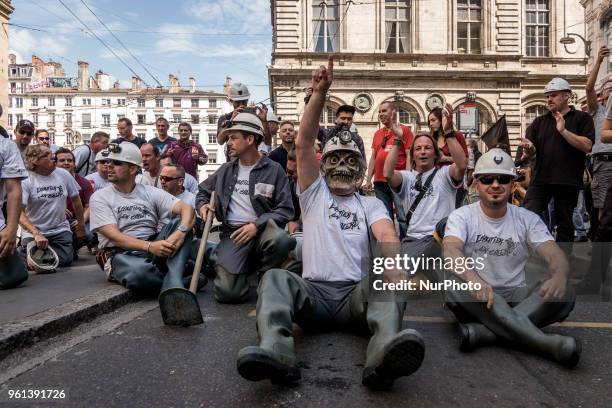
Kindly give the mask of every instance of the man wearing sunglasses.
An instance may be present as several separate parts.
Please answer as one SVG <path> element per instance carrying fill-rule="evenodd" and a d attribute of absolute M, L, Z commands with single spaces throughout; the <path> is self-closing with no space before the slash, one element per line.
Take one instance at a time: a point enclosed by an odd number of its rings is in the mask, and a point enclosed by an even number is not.
<path fill-rule="evenodd" d="M 189 257 L 194 219 L 194 209 L 160 188 L 136 183 L 136 177 L 142 164 L 142 157 L 138 147 L 133 143 L 109 144 L 108 150 L 103 153 L 109 161 L 108 174 L 112 186 L 96 191 L 90 199 L 91 217 L 91 228 L 98 233 L 100 251 L 97 255 L 97 261 L 107 274 L 109 280 L 114 280 L 130 289 L 149 294 L 158 294 L 161 290 L 184 286 L 182 281 L 185 263 Z M 158 232 L 161 219 L 172 217 L 173 214 L 179 216 L 166 225 Z"/>
<path fill-rule="evenodd" d="M 21 155 L 23 161 L 25 164 L 25 152 L 27 148 L 30 144 L 34 135 L 35 129 L 34 123 L 26 119 L 21 119 L 17 124 L 15 128 L 15 142 Z"/>
<path fill-rule="evenodd" d="M 169 165 L 163 167 L 160 174 L 159 179 L 161 186 L 161 188 L 180 200 L 188 204 L 195 209 L 195 200 L 196 196 L 184 188 L 185 170 L 181 165 Z"/>
<path fill-rule="evenodd" d="M 51 150 L 52 154 L 55 154 L 59 147 L 59 146 L 50 143 L 50 137 L 49 132 L 45 129 L 38 129 L 35 131 L 35 135 L 34 137 L 36 144 L 43 144 L 47 146 Z"/>
<path fill-rule="evenodd" d="M 453 260 L 455 266 L 450 277 L 453 281 L 470 283 L 472 290 L 447 290 L 447 304 L 460 321 L 460 349 L 466 351 L 501 340 L 511 343 L 527 351 L 545 355 L 569 367 L 576 365 L 580 357 L 581 347 L 579 341 L 573 337 L 544 333 L 539 328 L 565 319 L 574 307 L 575 292 L 567 283 L 569 264 L 565 254 L 555 242 L 544 223 L 535 213 L 508 203 L 516 173 L 511 157 L 501 149 L 495 148 L 482 155 L 475 168 L 474 175 L 480 201 L 457 209 L 448 217 L 444 237 L 444 258 Z M 535 251 L 547 263 L 549 274 L 542 281 L 534 270 L 526 275 L 525 268 L 529 255 Z"/>
<path fill-rule="evenodd" d="M 249 291 L 248 274 L 255 273 L 264 274 L 268 269 L 280 266 L 288 255 L 290 238 L 283 230 L 286 224 L 293 216 L 294 212 L 288 179 L 280 165 L 258 151 L 258 146 L 264 138 L 263 124 L 257 115 L 249 113 L 240 113 L 228 121 L 220 136 L 227 140 L 229 154 L 237 159 L 226 163 L 200 185 L 196 200 L 196 207 L 204 222 L 212 191 L 216 193 L 215 205 L 214 209 L 216 218 L 222 222 L 220 241 L 216 249 L 217 260 L 215 265 L 214 294 L 216 300 L 223 303 L 242 303 L 248 299 Z"/>
<path fill-rule="evenodd" d="M 85 177 L 93 186 L 94 192 L 111 185 L 110 181 L 108 179 L 108 166 L 109 160 L 103 155 L 104 151 L 101 151 L 96 154 L 95 160 L 96 172 L 90 174 Z"/>

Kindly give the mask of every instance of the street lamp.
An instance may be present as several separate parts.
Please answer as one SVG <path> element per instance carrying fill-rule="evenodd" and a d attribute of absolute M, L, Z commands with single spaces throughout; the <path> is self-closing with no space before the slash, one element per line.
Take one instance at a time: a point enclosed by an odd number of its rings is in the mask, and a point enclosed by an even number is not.
<path fill-rule="evenodd" d="M 563 44 L 566 51 L 571 54 L 575 54 L 577 51 L 572 52 L 568 50 L 567 45 L 576 43 L 576 40 L 570 36 L 574 36 L 577 37 L 583 41 L 585 48 L 585 53 L 587 57 L 590 57 L 591 51 L 591 41 L 587 40 L 582 36 L 578 34 L 574 33 L 568 33 L 560 39 L 560 43 Z"/>

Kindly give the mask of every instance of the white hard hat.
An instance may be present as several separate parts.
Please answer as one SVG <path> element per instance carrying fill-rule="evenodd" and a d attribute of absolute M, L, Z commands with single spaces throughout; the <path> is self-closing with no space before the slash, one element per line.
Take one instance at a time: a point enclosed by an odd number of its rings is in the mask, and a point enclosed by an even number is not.
<path fill-rule="evenodd" d="M 274 122 L 279 123 L 280 121 L 280 120 L 274 113 L 272 109 L 269 109 L 267 115 L 267 122 Z"/>
<path fill-rule="evenodd" d="M 59 264 L 59 259 L 57 253 L 49 246 L 45 249 L 38 248 L 35 241 L 32 241 L 27 244 L 27 263 L 33 267 L 36 272 L 43 273 L 47 273 L 54 272 Z"/>
<path fill-rule="evenodd" d="M 242 83 L 238 82 L 232 84 L 229 90 L 228 96 L 230 100 L 235 101 L 246 101 L 250 98 L 250 94 L 247 86 Z"/>
<path fill-rule="evenodd" d="M 107 157 L 105 157 L 102 153 L 106 150 L 102 150 L 98 152 L 95 157 L 95 162 L 101 161 L 104 160 L 108 160 Z"/>
<path fill-rule="evenodd" d="M 346 151 L 354 153 L 358 155 L 361 161 L 363 160 L 360 149 L 355 141 L 351 137 L 349 131 L 341 135 L 336 135 L 327 141 L 323 149 L 321 158 L 322 162 L 329 154 L 339 151 Z M 348 137 L 344 136 L 348 135 Z"/>
<path fill-rule="evenodd" d="M 136 165 L 142 168 L 142 156 L 139 148 L 135 144 L 126 141 L 120 144 L 112 143 L 108 145 L 107 149 L 100 152 L 103 157 L 109 160 L 116 160 Z"/>
<path fill-rule="evenodd" d="M 569 82 L 562 78 L 556 77 L 549 82 L 547 84 L 544 89 L 544 93 L 563 91 L 571 91 L 571 87 L 569 83 Z"/>
<path fill-rule="evenodd" d="M 224 126 L 219 135 L 220 136 L 226 133 L 226 132 L 238 130 L 257 135 L 263 140 L 264 135 L 263 130 L 263 125 L 260 119 L 255 115 L 251 113 L 245 112 L 238 113 L 233 119 L 226 120 L 223 126 Z"/>
<path fill-rule="evenodd" d="M 515 166 L 511 156 L 503 150 L 499 148 L 492 148 L 481 156 L 478 160 L 475 166 L 474 175 L 475 176 L 486 174 L 494 174 L 509 175 L 515 178 L 517 177 Z"/>

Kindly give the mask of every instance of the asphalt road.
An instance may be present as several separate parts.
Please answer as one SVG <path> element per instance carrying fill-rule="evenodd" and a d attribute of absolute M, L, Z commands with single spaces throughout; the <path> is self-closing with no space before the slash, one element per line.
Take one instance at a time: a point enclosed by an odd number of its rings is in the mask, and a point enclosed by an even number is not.
<path fill-rule="evenodd" d="M 244 406 L 288 406 L 465 407 L 480 405 L 508 407 L 533 406 L 566 407 L 609 407 L 612 403 L 612 363 L 609 357 L 612 352 L 612 305 L 608 303 L 578 303 L 566 326 L 551 327 L 550 331 L 578 336 L 583 342 L 584 350 L 580 364 L 572 371 L 539 357 L 497 347 L 484 348 L 465 355 L 457 350 L 455 328 L 449 312 L 443 309 L 438 301 L 411 302 L 406 313 L 405 326 L 419 329 L 426 341 L 426 357 L 421 369 L 410 377 L 399 380 L 390 392 L 372 392 L 360 384 L 367 339 L 340 333 L 311 335 L 299 332 L 296 341 L 302 373 L 302 381 L 293 388 L 282 388 L 266 382 L 253 383 L 240 378 L 235 367 L 236 354 L 242 347 L 257 344 L 254 314 L 254 295 L 248 305 L 217 305 L 207 291 L 199 294 L 206 325 L 187 328 L 164 327 L 155 301 L 144 301 L 130 305 L 79 328 L 73 332 L 12 357 L 0 366 L 0 405 L 23 406 L 7 400 L 8 389 L 65 388 L 67 399 L 52 405 L 97 407 Z"/>

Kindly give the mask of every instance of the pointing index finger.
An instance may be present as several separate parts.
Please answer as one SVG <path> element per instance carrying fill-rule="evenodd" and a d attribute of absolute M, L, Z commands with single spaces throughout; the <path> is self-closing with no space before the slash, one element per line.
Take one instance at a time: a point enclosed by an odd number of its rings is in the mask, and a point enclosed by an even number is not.
<path fill-rule="evenodd" d="M 328 58 L 328 69 L 327 67 L 328 75 L 328 79 L 330 83 L 333 79 L 333 76 L 334 60 L 332 55 L 329 55 Z"/>

